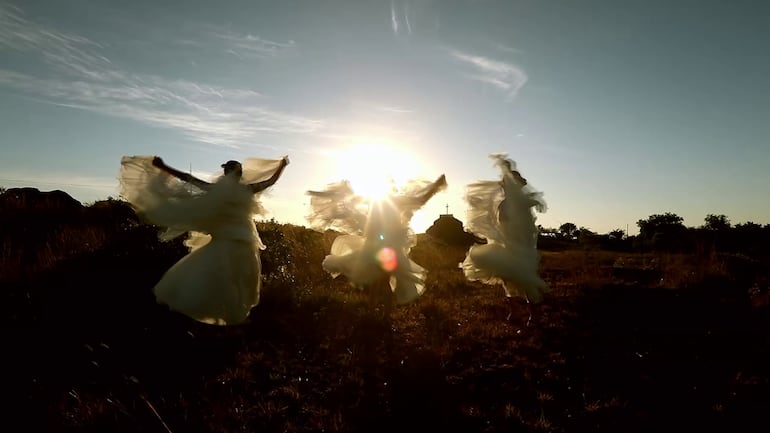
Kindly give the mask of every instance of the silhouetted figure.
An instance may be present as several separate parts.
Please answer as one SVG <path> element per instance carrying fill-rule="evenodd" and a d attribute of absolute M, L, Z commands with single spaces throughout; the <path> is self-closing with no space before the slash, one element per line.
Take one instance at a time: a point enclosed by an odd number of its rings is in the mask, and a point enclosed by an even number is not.
<path fill-rule="evenodd" d="M 542 301 L 544 292 L 548 290 L 546 283 L 538 276 L 538 268 L 540 255 L 537 249 L 538 230 L 535 224 L 536 219 L 532 207 L 543 213 L 547 207 L 540 193 L 532 191 L 527 182 L 516 169 L 515 163 L 503 154 L 492 154 L 492 158 L 501 171 L 501 181 L 479 181 L 468 185 L 466 189 L 466 200 L 469 206 L 468 213 L 468 229 L 476 235 L 487 239 L 487 245 L 475 245 L 471 247 L 462 266 L 464 273 L 469 280 L 476 280 L 489 284 L 502 284 L 507 297 L 520 296 L 533 303 Z"/>
<path fill-rule="evenodd" d="M 432 183 L 413 181 L 399 192 L 394 191 L 383 199 L 369 199 L 355 194 L 346 181 L 329 185 L 325 191 L 309 191 L 311 212 L 307 219 L 316 230 L 334 229 L 346 233 L 337 237 L 322 264 L 324 269 L 333 276 L 345 275 L 352 285 L 362 289 L 367 288 L 385 297 L 386 315 L 389 310 L 393 292 L 397 303 L 402 304 L 412 302 L 424 292 L 425 269 L 408 259 L 409 251 L 415 243 L 415 236 L 409 226 L 413 214 L 438 192 L 446 188 L 446 180 L 444 174 Z"/>
<path fill-rule="evenodd" d="M 131 203 L 141 217 L 148 222 L 166 228 L 160 239 L 168 240 L 190 231 L 190 236 L 185 243 L 191 251 L 169 269 L 155 287 L 154 292 L 158 302 L 201 322 L 222 325 L 238 324 L 245 321 L 251 309 L 258 303 L 261 283 L 259 250 L 266 248 L 260 240 L 252 215 L 263 213 L 258 200 L 260 193 L 277 182 L 288 162 L 288 157 L 278 160 L 246 159 L 243 164 L 231 160 L 222 165 L 225 173 L 212 184 L 168 166 L 158 156 L 128 156 L 122 158 L 120 174 L 121 196 Z"/>

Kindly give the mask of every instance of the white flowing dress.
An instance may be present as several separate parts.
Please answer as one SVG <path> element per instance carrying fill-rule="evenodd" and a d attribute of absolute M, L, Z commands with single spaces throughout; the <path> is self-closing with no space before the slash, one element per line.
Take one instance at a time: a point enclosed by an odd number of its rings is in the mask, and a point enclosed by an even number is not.
<path fill-rule="evenodd" d="M 280 160 L 266 160 L 253 158 L 243 161 L 243 175 L 240 180 L 234 175 L 221 176 L 204 191 L 189 183 L 183 182 L 152 165 L 153 156 L 128 156 L 122 158 L 120 174 L 121 196 L 131 204 L 145 221 L 166 228 L 159 236 L 166 241 L 187 232 L 191 233 L 185 244 L 191 251 L 168 270 L 153 289 L 158 302 L 201 322 L 220 325 L 230 325 L 244 322 L 252 308 L 258 304 L 261 284 L 261 266 L 259 251 L 265 248 L 257 232 L 253 215 L 262 213 L 262 209 L 249 184 L 267 179 L 279 168 Z"/>
<path fill-rule="evenodd" d="M 548 287 L 538 274 L 540 255 L 537 249 L 538 230 L 535 224 L 534 208 L 542 213 L 547 209 L 541 193 L 536 192 L 518 180 L 510 170 L 515 168 L 515 162 L 506 158 L 506 154 L 492 154 L 492 158 L 501 171 L 502 181 L 478 181 L 467 186 L 465 198 L 468 204 L 467 219 L 467 227 L 469 231 L 487 240 L 487 244 L 472 246 L 461 266 L 467 279 L 492 284 L 502 284 L 507 297 L 520 296 L 534 303 L 541 302 Z"/>
<path fill-rule="evenodd" d="M 362 289 L 373 284 L 384 276 L 389 276 L 389 284 L 398 304 L 405 304 L 416 300 L 425 290 L 426 270 L 411 260 L 407 255 L 417 240 L 409 225 L 412 216 L 424 203 L 419 199 L 433 185 L 423 181 L 413 181 L 398 194 L 378 200 L 371 200 L 355 194 L 346 181 L 329 185 L 325 191 L 309 191 L 311 211 L 307 218 L 312 228 L 319 230 L 333 229 L 344 233 L 336 238 L 322 264 L 323 268 L 334 277 L 345 275 L 353 286 Z"/>

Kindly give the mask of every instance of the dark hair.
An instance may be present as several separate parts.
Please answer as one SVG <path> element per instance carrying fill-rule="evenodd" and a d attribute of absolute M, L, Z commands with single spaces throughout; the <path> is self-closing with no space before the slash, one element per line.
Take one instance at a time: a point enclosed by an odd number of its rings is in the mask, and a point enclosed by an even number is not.
<path fill-rule="evenodd" d="M 527 184 L 527 180 L 521 176 L 521 174 L 516 170 L 511 170 L 511 172 L 516 180 L 522 184 L 522 186 L 526 186 Z"/>
<path fill-rule="evenodd" d="M 241 163 L 237 161 L 233 160 L 230 160 L 220 166 L 225 169 L 239 168 L 242 168 Z"/>

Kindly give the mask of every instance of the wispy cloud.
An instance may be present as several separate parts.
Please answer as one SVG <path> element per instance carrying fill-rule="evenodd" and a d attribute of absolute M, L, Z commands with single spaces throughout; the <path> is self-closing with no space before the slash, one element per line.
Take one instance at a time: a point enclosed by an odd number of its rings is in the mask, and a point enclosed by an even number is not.
<path fill-rule="evenodd" d="M 501 43 L 496 43 L 495 45 L 497 49 L 507 53 L 516 54 L 522 54 L 524 51 L 520 49 L 512 47 L 509 46 Z"/>
<path fill-rule="evenodd" d="M 263 134 L 320 134 L 326 129 L 326 122 L 272 109 L 266 106 L 264 99 L 258 92 L 248 89 L 226 88 L 185 80 L 170 80 L 159 76 L 144 74 L 134 74 L 117 69 L 103 52 L 105 47 L 83 36 L 62 32 L 39 24 L 26 18 L 20 9 L 0 3 L 0 51 L 11 50 L 34 56 L 46 67 L 40 68 L 44 74 L 0 68 L 0 84 L 54 104 L 78 108 L 129 119 L 156 126 L 177 129 L 193 139 L 207 143 L 228 146 L 236 146 L 257 141 Z M 249 36 L 239 38 L 232 34 L 222 34 L 221 36 L 251 55 L 264 55 L 294 44 L 278 44 Z"/>
<path fill-rule="evenodd" d="M 402 19 L 405 26 L 406 31 L 408 34 L 412 34 L 412 26 L 410 20 L 409 2 L 404 4 L 403 11 L 399 11 L 396 5 L 394 0 L 392 0 L 390 5 L 391 19 L 391 27 L 394 34 L 397 35 L 401 32 L 401 25 Z"/>
<path fill-rule="evenodd" d="M 396 13 L 395 4 L 392 0 L 391 3 L 391 21 L 392 29 L 394 34 L 398 34 L 399 30 L 399 23 L 398 18 Z"/>
<path fill-rule="evenodd" d="M 110 60 L 97 52 L 102 46 L 98 43 L 82 36 L 58 31 L 44 27 L 26 19 L 21 9 L 12 5 L 0 3 L 0 50 L 7 50 L 21 52 L 37 52 L 51 65 L 64 72 L 89 75 L 93 73 L 92 69 L 96 67 L 100 69 L 110 64 Z M 100 78 L 93 75 L 91 78 Z"/>
<path fill-rule="evenodd" d="M 481 82 L 489 84 L 501 90 L 511 99 L 515 97 L 528 80 L 528 77 L 524 70 L 513 64 L 477 55 L 470 54 L 450 48 L 449 52 L 452 57 L 457 60 L 472 68 L 473 72 L 469 74 L 471 78 Z"/>
<path fill-rule="evenodd" d="M 403 106 L 380 102 L 365 101 L 353 101 L 353 103 L 359 113 L 367 112 L 396 114 L 399 115 L 416 113 L 415 109 L 408 108 Z"/>
<path fill-rule="evenodd" d="M 404 19 L 406 24 L 407 30 L 409 34 L 412 34 L 412 28 L 409 17 L 409 3 L 405 3 Z"/>
<path fill-rule="evenodd" d="M 401 114 L 405 114 L 414 113 L 414 110 L 412 110 L 395 106 L 381 106 L 376 108 L 380 109 L 379 110 L 391 113 Z"/>
<path fill-rule="evenodd" d="M 224 42 L 226 51 L 240 58 L 265 58 L 274 57 L 296 47 L 295 41 L 291 40 L 284 42 L 277 42 L 268 40 L 256 35 L 248 34 L 239 34 L 227 31 L 213 32 L 214 37 Z"/>

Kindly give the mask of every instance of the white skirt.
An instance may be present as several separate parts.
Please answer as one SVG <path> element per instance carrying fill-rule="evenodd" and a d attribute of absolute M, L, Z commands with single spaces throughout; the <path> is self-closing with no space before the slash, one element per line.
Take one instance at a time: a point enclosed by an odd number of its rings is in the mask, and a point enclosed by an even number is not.
<path fill-rule="evenodd" d="M 153 289 L 158 303 L 169 305 L 170 309 L 184 314 L 201 322 L 220 325 L 230 325 L 244 322 L 252 308 L 258 304 L 261 282 L 261 266 L 259 251 L 254 242 L 238 240 L 212 238 L 208 243 L 192 251 L 169 269 Z"/>
<path fill-rule="evenodd" d="M 389 275 L 389 284 L 398 304 L 405 304 L 415 301 L 425 290 L 426 270 L 408 258 L 404 248 L 371 249 L 365 245 L 365 240 L 362 236 L 352 235 L 340 235 L 334 241 L 329 255 L 325 256 L 322 267 L 334 277 L 345 275 L 352 285 L 362 289 L 374 283 L 385 275 Z"/>
<path fill-rule="evenodd" d="M 480 281 L 487 284 L 495 284 L 502 283 L 507 297 L 521 296 L 530 302 L 537 303 L 543 301 L 543 294 L 549 290 L 548 285 L 539 276 L 537 272 L 539 257 L 539 253 L 535 250 L 528 248 L 511 248 L 495 243 L 484 245 L 476 245 L 471 247 L 462 265 L 465 276 L 472 281 Z"/>

